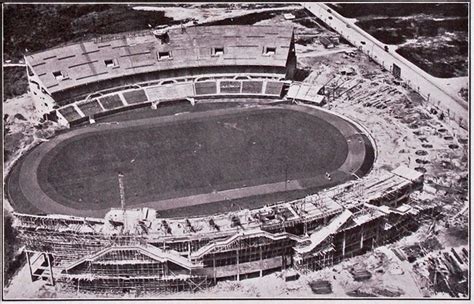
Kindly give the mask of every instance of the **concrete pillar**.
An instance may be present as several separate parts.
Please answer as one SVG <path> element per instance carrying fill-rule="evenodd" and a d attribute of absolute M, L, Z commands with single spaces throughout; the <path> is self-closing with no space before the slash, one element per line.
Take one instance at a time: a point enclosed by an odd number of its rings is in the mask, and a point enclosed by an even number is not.
<path fill-rule="evenodd" d="M 346 256 L 345 255 L 345 245 L 346 241 L 345 236 L 345 230 L 343 233 L 343 237 L 342 252 L 342 257 Z"/>
<path fill-rule="evenodd" d="M 215 253 L 214 255 L 213 253 L 213 274 L 214 284 L 216 284 L 217 280 L 216 275 L 217 277 L 216 268 Z"/>
<path fill-rule="evenodd" d="M 33 274 L 31 266 L 30 256 L 30 252 L 28 251 L 24 252 L 26 253 L 26 256 L 29 269 L 31 280 L 33 283 Z"/>
<path fill-rule="evenodd" d="M 221 93 L 220 88 L 220 84 L 221 80 L 215 80 L 216 84 L 216 94 L 220 94 Z"/>
<path fill-rule="evenodd" d="M 55 284 L 53 274 L 52 266 L 49 254 L 45 253 L 47 262 L 48 263 L 49 273 L 50 271 L 49 276 L 50 281 L 49 283 L 54 286 Z"/>
<path fill-rule="evenodd" d="M 237 273 L 237 281 L 240 281 L 240 271 L 239 256 L 239 251 L 237 248 L 236 253 L 236 257 Z"/>

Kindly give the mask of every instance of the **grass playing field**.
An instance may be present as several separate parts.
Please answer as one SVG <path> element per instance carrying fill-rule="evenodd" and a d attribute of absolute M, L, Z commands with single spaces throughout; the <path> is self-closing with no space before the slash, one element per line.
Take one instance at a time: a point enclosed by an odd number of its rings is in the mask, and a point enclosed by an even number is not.
<path fill-rule="evenodd" d="M 337 169 L 345 160 L 347 151 L 344 137 L 330 124 L 306 114 L 284 110 L 257 110 L 231 115 L 220 115 L 203 119 L 182 121 L 162 126 L 145 126 L 123 130 L 99 132 L 73 138 L 61 144 L 51 152 L 40 165 L 40 172 L 46 177 L 39 182 L 46 191 L 50 187 L 85 208 L 110 207 L 119 206 L 119 193 L 117 173 L 122 172 L 125 176 L 127 204 L 134 205 L 167 198 L 268 183 L 272 183 L 285 180 L 285 169 L 289 179 L 305 178 Z"/>

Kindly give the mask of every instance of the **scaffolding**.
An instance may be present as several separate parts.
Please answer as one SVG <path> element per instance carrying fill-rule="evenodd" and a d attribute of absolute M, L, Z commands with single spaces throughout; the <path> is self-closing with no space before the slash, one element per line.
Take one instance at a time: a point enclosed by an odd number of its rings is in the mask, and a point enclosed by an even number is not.
<path fill-rule="evenodd" d="M 32 280 L 44 280 L 51 284 L 58 284 L 76 292 L 145 294 L 154 292 L 197 291 L 223 280 L 237 280 L 261 276 L 292 267 L 301 270 L 315 270 L 330 266 L 346 258 L 367 252 L 378 246 L 394 241 L 416 229 L 417 222 L 414 217 L 423 210 L 404 205 L 398 208 L 390 203 L 400 201 L 419 188 L 419 175 L 410 180 L 413 175 L 407 170 L 401 170 L 407 177 L 391 173 L 370 178 L 361 179 L 335 189 L 289 202 L 281 202 L 255 210 L 246 210 L 199 218 L 160 218 L 153 209 L 112 209 L 104 219 L 84 218 L 59 215 L 38 216 L 34 215 L 16 214 L 14 224 L 27 251 L 27 258 Z M 113 226 L 120 221 L 127 224 Z"/>

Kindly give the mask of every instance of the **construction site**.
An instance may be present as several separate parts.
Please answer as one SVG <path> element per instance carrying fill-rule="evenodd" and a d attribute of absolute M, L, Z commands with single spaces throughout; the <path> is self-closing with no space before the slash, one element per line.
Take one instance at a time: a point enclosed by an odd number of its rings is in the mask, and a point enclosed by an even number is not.
<path fill-rule="evenodd" d="M 141 33 L 129 40 L 145 41 L 166 34 L 172 43 L 166 42 L 169 63 L 157 59 L 159 66 L 153 66 L 150 58 L 131 60 L 131 68 L 137 75 L 123 77 L 112 89 L 101 86 L 112 82 L 106 72 L 76 77 L 81 86 L 72 85 L 73 71 L 63 72 L 59 77 L 42 76 L 49 67 L 43 63 L 52 54 L 26 58 L 33 82 L 31 90 L 41 94 L 34 101 L 30 95 L 4 102 L 6 125 L 15 137 L 6 148 L 13 152 L 6 163 L 4 177 L 24 159 L 62 134 L 103 124 L 120 125 L 122 121 L 100 120 L 111 114 L 137 109 L 161 110 L 167 103 L 179 100 L 189 106 L 237 101 L 249 105 L 249 96 L 262 98 L 251 107 L 290 105 L 331 114 L 347 121 L 357 132 L 343 138 L 349 147 L 373 147 L 374 155 L 346 170 L 345 165 L 316 177 L 327 182 L 321 190 L 295 198 L 270 200 L 255 195 L 255 209 L 232 203 L 226 212 L 192 216 L 162 216 L 162 210 L 147 206 L 128 206 L 127 186 L 121 173 L 113 177 L 121 199 L 102 216 L 91 216 L 95 211 L 62 213 L 45 211 L 19 212 L 14 201 L 8 203 L 25 263 L 5 290 L 8 298 L 99 298 L 118 297 L 141 298 L 226 298 L 270 297 L 335 298 L 354 297 L 469 298 L 470 258 L 467 232 L 469 224 L 468 177 L 469 136 L 465 124 L 468 119 L 433 103 L 412 86 L 360 48 L 350 43 L 312 14 L 295 9 L 294 14 L 281 13 L 250 26 L 254 43 L 259 45 L 257 57 L 263 51 L 263 60 L 244 59 L 251 69 L 238 65 L 239 53 L 228 53 L 245 30 L 236 26 L 229 38 L 209 50 L 209 67 L 195 67 L 184 59 L 174 66 L 173 60 L 190 53 L 173 51 L 175 36 L 216 34 L 221 30 L 211 25 L 200 29 L 177 27 L 149 34 Z M 108 38 L 81 47 L 102 49 L 111 59 L 120 40 Z M 292 32 L 278 36 L 278 44 L 274 48 L 269 41 L 275 37 L 258 38 L 276 24 Z M 130 71 L 123 63 L 113 62 L 111 74 Z M 355 159 L 368 150 L 349 151 L 346 161 Z M 345 169 L 352 178 L 336 184 Z M 289 194 L 289 178 L 285 172 L 283 184 Z M 232 57 L 221 67 L 218 56 Z M 144 56 L 137 45 L 130 43 L 138 56 Z M 44 119 L 41 129 L 34 127 L 39 117 Z M 35 110 L 22 105 L 27 98 Z M 24 284 L 32 284 L 29 292 L 23 289 Z M 100 64 L 91 59 L 89 65 Z"/>
<path fill-rule="evenodd" d="M 431 212 L 434 207 L 416 208 L 404 204 L 412 191 L 419 190 L 423 182 L 422 174 L 401 166 L 396 170 L 368 179 L 362 179 L 350 184 L 298 200 L 258 209 L 218 215 L 212 217 L 179 219 L 160 218 L 152 208 L 111 210 L 104 219 L 53 215 L 43 216 L 15 214 L 15 224 L 27 249 L 26 254 L 32 280 L 43 280 L 52 285 L 57 284 L 76 292 L 117 293 L 132 293 L 141 294 L 160 291 L 199 291 L 222 280 L 242 280 L 292 268 L 302 271 L 314 271 L 337 264 L 343 260 L 372 250 L 377 247 L 400 238 L 416 229 L 420 218 Z M 372 194 L 368 197 L 359 196 L 356 192 Z M 350 194 L 344 191 L 348 188 L 358 189 Z"/>

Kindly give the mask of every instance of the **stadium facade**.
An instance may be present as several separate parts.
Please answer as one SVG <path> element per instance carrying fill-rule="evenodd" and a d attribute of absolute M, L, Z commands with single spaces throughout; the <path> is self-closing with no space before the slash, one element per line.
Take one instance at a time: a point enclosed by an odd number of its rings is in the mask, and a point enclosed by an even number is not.
<path fill-rule="evenodd" d="M 160 218 L 159 213 L 150 208 L 126 209 L 112 209 L 102 218 L 79 217 L 64 215 L 41 215 L 15 214 L 15 224 L 26 247 L 32 280 L 45 280 L 69 290 L 99 294 L 118 293 L 134 293 L 138 294 L 187 290 L 196 291 L 222 280 L 239 280 L 256 277 L 291 268 L 300 271 L 317 270 L 339 263 L 344 259 L 365 253 L 377 247 L 397 240 L 415 230 L 418 225 L 418 219 L 426 210 L 408 205 L 409 195 L 422 187 L 423 175 L 403 166 L 395 170 L 367 177 L 311 196 L 288 202 L 279 202 L 262 208 L 194 218 Z"/>
<path fill-rule="evenodd" d="M 222 280 L 237 280 L 261 276 L 286 269 L 295 269 L 299 271 L 318 270 L 398 239 L 416 229 L 418 216 L 427 210 L 408 205 L 411 193 L 421 189 L 424 175 L 405 167 L 400 167 L 390 172 L 378 172 L 297 200 L 276 202 L 262 208 L 201 217 L 179 218 L 163 218 L 152 208 L 125 208 L 111 209 L 104 218 L 98 218 L 53 214 L 36 215 L 15 213 L 14 223 L 25 245 L 32 280 L 45 280 L 76 292 L 91 292 L 95 294 L 126 293 L 140 294 L 166 291 L 199 290 Z M 140 106 L 158 107 L 160 103 L 172 100 L 189 100 L 192 104 L 202 98 L 226 96 L 242 97 L 257 96 L 281 100 L 296 70 L 293 28 L 270 26 L 202 26 L 118 35 L 60 47 L 27 56 L 28 77 L 36 108 L 48 117 L 69 126 L 93 120 L 98 117 Z"/>

